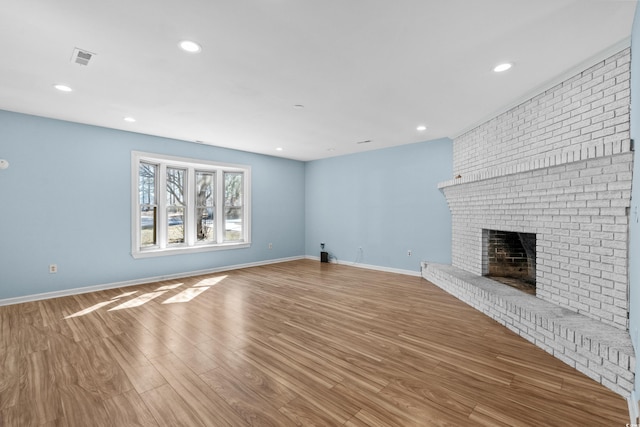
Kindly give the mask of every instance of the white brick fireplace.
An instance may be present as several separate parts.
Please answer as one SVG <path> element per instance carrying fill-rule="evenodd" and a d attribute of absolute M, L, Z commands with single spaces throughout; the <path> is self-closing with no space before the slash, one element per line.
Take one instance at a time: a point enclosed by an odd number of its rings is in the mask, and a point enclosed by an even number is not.
<path fill-rule="evenodd" d="M 629 136 L 630 98 L 630 51 L 625 49 L 499 116 L 454 139 L 454 179 L 440 184 L 452 214 L 452 266 L 423 263 L 423 277 L 477 308 L 565 362 L 626 397 L 632 389 L 635 358 L 628 334 L 628 210 L 630 202 L 633 155 Z M 486 248 L 487 229 L 536 235 L 536 296 L 528 295 L 483 277 L 488 271 Z"/>

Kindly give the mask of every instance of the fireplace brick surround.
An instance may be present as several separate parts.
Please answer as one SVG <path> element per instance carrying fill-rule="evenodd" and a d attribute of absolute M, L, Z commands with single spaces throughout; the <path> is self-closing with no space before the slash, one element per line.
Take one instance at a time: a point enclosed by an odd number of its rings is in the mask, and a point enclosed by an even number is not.
<path fill-rule="evenodd" d="M 630 50 L 625 49 L 453 140 L 454 179 L 440 184 L 452 214 L 452 266 L 423 263 L 423 277 L 441 287 L 612 390 L 626 397 L 633 388 L 635 357 L 628 333 L 628 210 L 630 205 L 633 156 L 629 134 L 630 111 Z M 536 296 L 527 295 L 481 276 L 488 273 L 487 257 L 483 253 L 483 232 L 487 229 L 536 234 Z"/>

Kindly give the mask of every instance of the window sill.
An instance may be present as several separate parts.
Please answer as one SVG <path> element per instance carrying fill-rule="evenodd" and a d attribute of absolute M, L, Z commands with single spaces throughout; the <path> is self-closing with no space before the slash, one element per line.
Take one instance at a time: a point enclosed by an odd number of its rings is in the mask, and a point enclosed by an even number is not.
<path fill-rule="evenodd" d="M 239 243 L 227 243 L 211 245 L 199 245 L 187 247 L 173 247 L 161 249 L 147 249 L 133 252 L 131 256 L 135 259 L 158 257 L 163 256 L 187 254 L 206 252 L 223 250 L 227 250 L 247 248 L 251 246 L 251 242 L 243 242 Z"/>

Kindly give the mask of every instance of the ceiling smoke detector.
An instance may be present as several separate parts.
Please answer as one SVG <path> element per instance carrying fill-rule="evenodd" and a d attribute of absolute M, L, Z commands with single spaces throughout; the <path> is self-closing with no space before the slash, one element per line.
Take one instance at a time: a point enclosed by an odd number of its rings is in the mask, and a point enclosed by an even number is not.
<path fill-rule="evenodd" d="M 72 56 L 71 61 L 77 64 L 84 65 L 82 66 L 87 66 L 92 58 L 95 54 L 85 50 L 77 48 L 75 48 Z"/>

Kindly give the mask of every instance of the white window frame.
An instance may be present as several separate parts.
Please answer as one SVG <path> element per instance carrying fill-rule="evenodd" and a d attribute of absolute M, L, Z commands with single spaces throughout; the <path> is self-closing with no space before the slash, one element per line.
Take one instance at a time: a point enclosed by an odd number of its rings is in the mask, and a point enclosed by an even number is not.
<path fill-rule="evenodd" d="M 132 151 L 131 162 L 131 220 L 132 244 L 131 253 L 134 258 L 144 258 L 180 254 L 232 249 L 247 248 L 251 246 L 251 166 L 231 164 L 136 151 Z M 197 241 L 194 221 L 196 208 L 195 194 L 191 194 L 195 186 L 195 171 L 215 172 L 215 217 L 217 237 L 215 243 L 201 242 Z M 165 192 L 166 186 L 166 167 L 183 169 L 187 171 L 186 175 L 185 194 L 186 205 L 184 221 L 185 231 L 185 242 L 180 244 L 168 244 L 166 229 L 167 216 L 166 214 L 167 200 Z M 149 163 L 157 165 L 158 176 L 156 181 L 157 189 L 156 201 L 158 214 L 157 223 L 157 241 L 155 246 L 141 247 L 140 201 L 139 192 L 139 173 L 140 163 Z M 243 224 L 243 233 L 241 241 L 224 242 L 224 172 L 243 172 L 243 212 L 242 216 Z"/>

